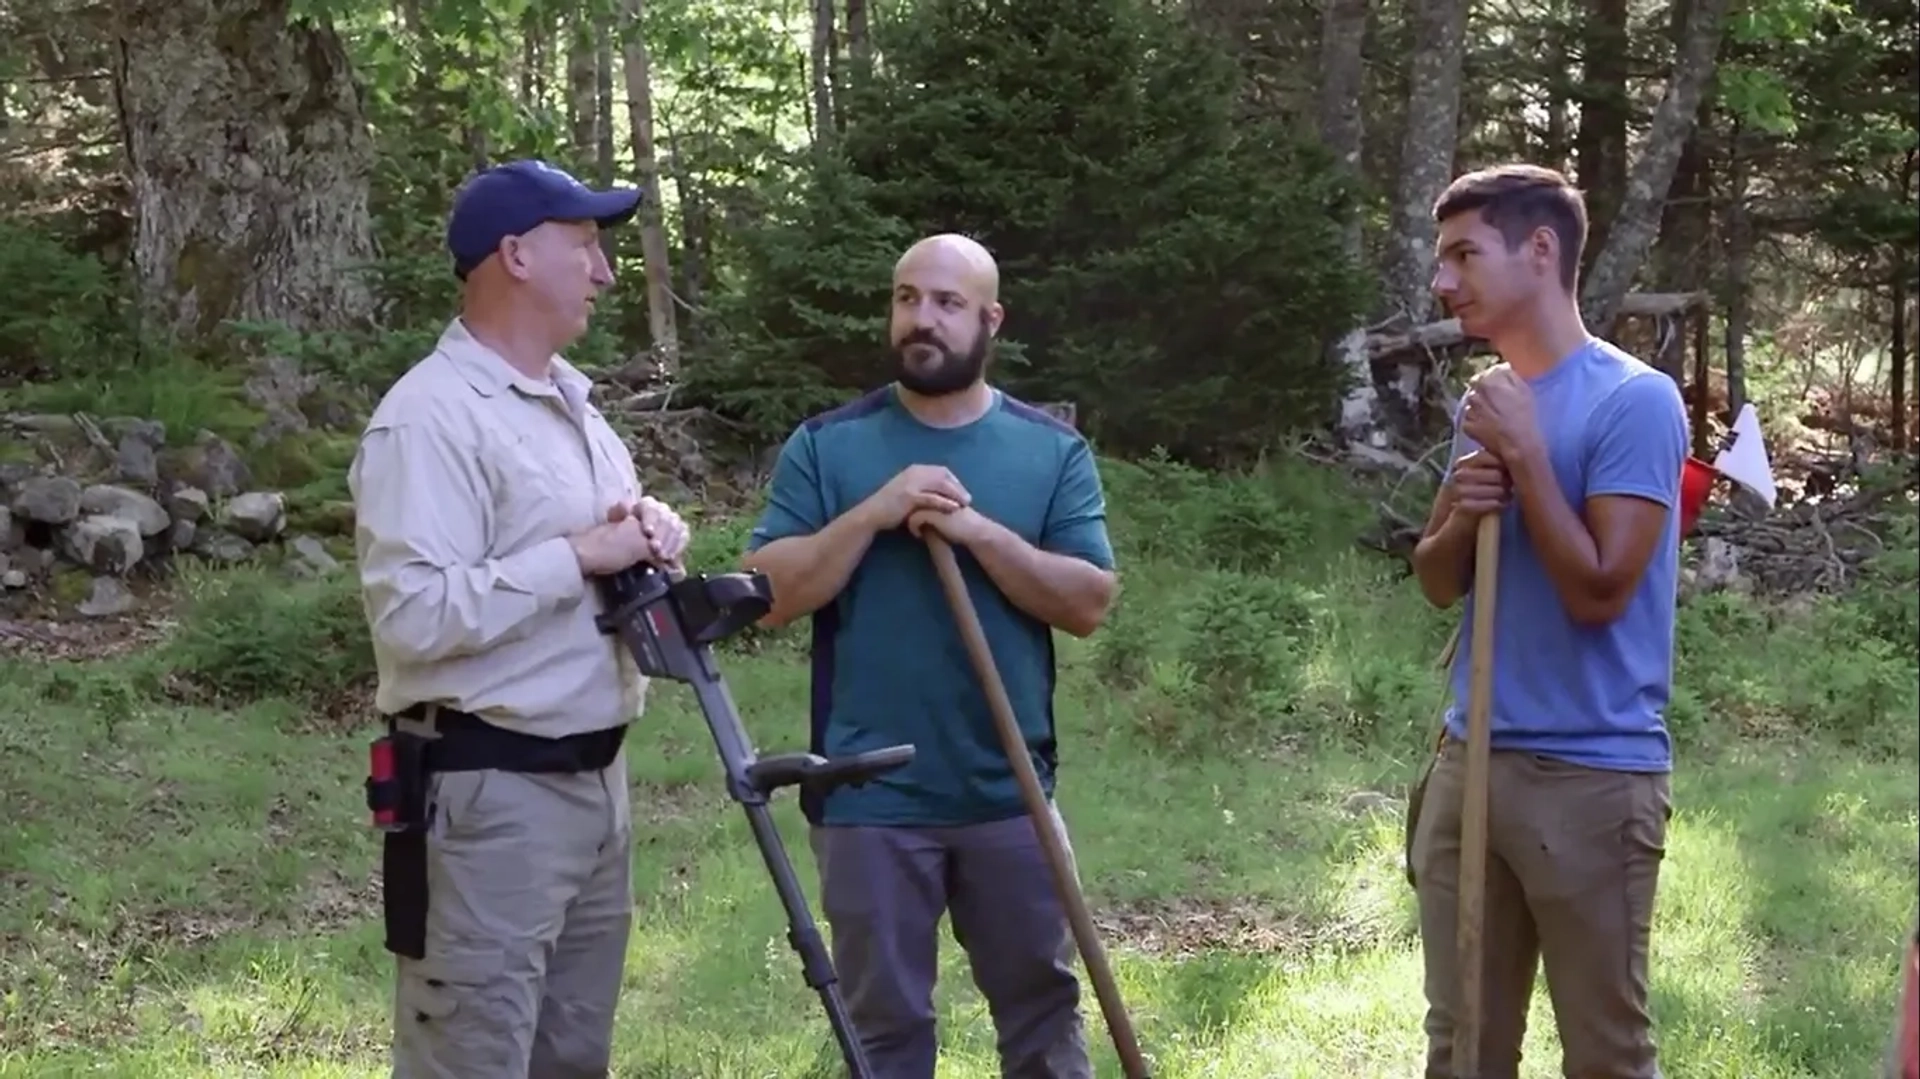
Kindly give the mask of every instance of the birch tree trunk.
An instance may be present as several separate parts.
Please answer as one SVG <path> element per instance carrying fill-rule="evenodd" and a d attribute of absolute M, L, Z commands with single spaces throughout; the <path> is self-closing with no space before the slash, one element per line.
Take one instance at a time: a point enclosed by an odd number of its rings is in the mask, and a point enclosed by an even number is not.
<path fill-rule="evenodd" d="M 1633 166 L 1624 196 L 1605 243 L 1595 258 L 1580 299 L 1590 331 L 1603 336 L 1610 332 L 1615 312 L 1651 247 L 1659 227 L 1662 211 L 1684 145 L 1695 124 L 1702 95 L 1713 73 L 1729 0 L 1694 0 L 1666 91 L 1654 116 L 1644 148 Z"/>
<path fill-rule="evenodd" d="M 1459 104 L 1469 0 L 1414 0 L 1414 52 L 1411 59 L 1406 118 L 1394 212 L 1393 247 L 1386 269 L 1388 305 L 1416 325 L 1425 321 L 1431 305 L 1430 283 L 1434 269 L 1437 229 L 1431 217 L 1432 206 L 1451 180 L 1458 133 Z"/>

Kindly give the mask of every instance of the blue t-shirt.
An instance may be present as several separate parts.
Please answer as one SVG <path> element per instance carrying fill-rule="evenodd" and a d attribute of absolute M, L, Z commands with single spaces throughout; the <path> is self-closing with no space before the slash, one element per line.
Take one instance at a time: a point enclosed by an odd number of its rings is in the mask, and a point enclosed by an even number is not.
<path fill-rule="evenodd" d="M 820 803 L 803 796 L 802 807 L 815 824 L 949 826 L 1008 818 L 1026 811 L 982 688 L 926 544 L 901 527 L 877 535 L 840 595 L 812 615 L 811 751 L 834 757 L 909 742 L 918 747 L 913 762 L 860 788 L 839 788 Z M 902 405 L 889 385 L 806 421 L 789 436 L 775 465 L 768 504 L 749 541 L 750 551 L 782 538 L 814 533 L 873 494 L 909 465 L 928 464 L 947 467 L 971 495 L 975 509 L 1042 550 L 1077 557 L 1109 570 L 1114 566 L 1102 488 L 1090 447 L 1076 431 L 1038 409 L 996 391 L 989 411 L 966 426 L 942 429 L 923 424 Z M 963 547 L 954 552 L 1043 788 L 1051 795 L 1057 760 L 1053 706 L 1055 667 L 1051 627 L 1013 606 Z"/>
<path fill-rule="evenodd" d="M 1620 618 L 1602 626 L 1584 626 L 1571 619 L 1525 528 L 1517 502 L 1503 513 L 1496 603 L 1491 743 L 1494 748 L 1530 751 L 1590 767 L 1633 772 L 1664 772 L 1672 768 L 1671 745 L 1664 718 L 1671 691 L 1679 541 L 1678 491 L 1688 448 L 1688 423 L 1680 391 L 1671 377 L 1596 338 L 1538 378 L 1530 381 L 1538 421 L 1559 487 L 1577 516 L 1589 498 L 1625 494 L 1658 502 L 1673 511 L 1643 576 Z M 1451 673 L 1453 700 L 1446 719 L 1451 733 L 1464 739 L 1471 664 L 1472 593 L 1463 605 L 1461 640 Z M 1455 423 L 1454 460 L 1478 447 Z"/>

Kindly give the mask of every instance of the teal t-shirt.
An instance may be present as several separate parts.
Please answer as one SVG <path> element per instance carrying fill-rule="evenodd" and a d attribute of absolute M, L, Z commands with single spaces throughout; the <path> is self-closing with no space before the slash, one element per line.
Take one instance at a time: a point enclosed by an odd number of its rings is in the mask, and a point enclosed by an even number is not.
<path fill-rule="evenodd" d="M 878 534 L 840 595 L 812 615 L 811 751 L 834 757 L 908 742 L 918 747 L 913 762 L 860 788 L 840 788 L 820 802 L 803 796 L 802 806 L 813 823 L 948 826 L 1004 819 L 1025 812 L 1019 789 L 929 550 L 903 527 Z M 785 537 L 814 533 L 879 490 L 902 470 L 917 463 L 946 466 L 972 495 L 974 508 L 1037 547 L 1113 569 L 1104 497 L 1093 455 L 1084 439 L 1068 425 L 997 390 L 987 414 L 965 426 L 941 429 L 923 424 L 899 403 L 891 384 L 804 422 L 788 437 L 775 466 L 768 503 L 750 538 L 750 551 Z M 954 551 L 1043 788 L 1051 795 L 1057 764 L 1054 712 L 1055 659 L 1051 627 L 1012 605 L 964 548 Z"/>

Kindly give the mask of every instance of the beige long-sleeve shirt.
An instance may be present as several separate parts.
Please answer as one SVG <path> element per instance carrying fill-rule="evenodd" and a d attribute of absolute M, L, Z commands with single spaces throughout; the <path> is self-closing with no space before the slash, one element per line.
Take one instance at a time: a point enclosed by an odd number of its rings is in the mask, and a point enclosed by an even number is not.
<path fill-rule="evenodd" d="M 444 331 L 435 351 L 409 370 L 384 396 L 366 427 L 348 479 L 355 505 L 358 567 L 378 671 L 376 707 L 386 714 L 423 702 L 468 711 L 498 725 L 546 737 L 605 728 L 634 719 L 641 712 L 646 684 L 625 647 L 594 624 L 602 605 L 579 565 L 566 537 L 603 521 L 612 504 L 637 500 L 641 488 L 629 453 L 588 397 L 591 381 L 556 356 L 550 382 L 527 378 L 477 341 L 457 318 Z"/>

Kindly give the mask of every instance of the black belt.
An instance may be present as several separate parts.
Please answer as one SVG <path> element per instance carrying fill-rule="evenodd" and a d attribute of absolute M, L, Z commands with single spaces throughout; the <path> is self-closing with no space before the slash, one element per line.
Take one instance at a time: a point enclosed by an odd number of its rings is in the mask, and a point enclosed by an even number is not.
<path fill-rule="evenodd" d="M 625 724 L 605 729 L 551 738 L 522 733 L 491 724 L 470 713 L 440 707 L 432 719 L 437 738 L 426 738 L 421 748 L 424 767 L 427 773 L 486 770 L 490 769 L 526 773 L 570 773 L 601 770 L 612 764 L 622 746 L 627 728 Z M 399 713 L 396 718 L 425 721 L 429 707 L 416 705 Z M 394 732 L 398 726 L 390 719 L 389 730 Z"/>
<path fill-rule="evenodd" d="M 383 839 L 383 895 L 387 948 L 397 954 L 420 959 L 425 953 L 427 902 L 426 833 L 432 815 L 426 799 L 427 777 L 436 772 L 495 770 L 523 773 L 575 773 L 597 771 L 610 766 L 619 755 L 627 725 L 549 739 L 508 730 L 461 711 L 439 708 L 432 713 L 435 737 L 399 730 L 399 719 L 426 721 L 428 707 L 416 705 L 388 718 L 386 737 L 374 741 L 374 767 L 366 783 L 368 804 L 385 833 Z"/>

